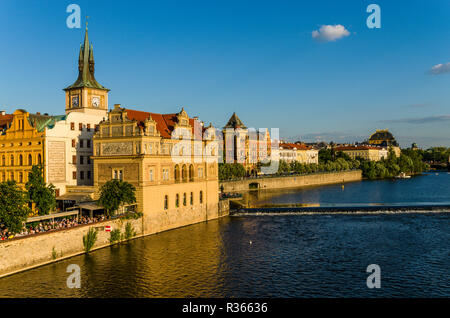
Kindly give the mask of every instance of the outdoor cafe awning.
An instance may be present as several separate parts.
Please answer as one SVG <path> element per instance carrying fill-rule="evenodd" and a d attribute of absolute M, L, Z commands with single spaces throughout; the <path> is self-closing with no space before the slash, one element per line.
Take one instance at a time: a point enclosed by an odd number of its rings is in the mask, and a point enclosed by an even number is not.
<path fill-rule="evenodd" d="M 67 193 L 63 195 L 56 198 L 56 200 L 70 201 L 81 202 L 87 202 L 92 201 L 92 199 L 89 195 L 83 194 L 75 194 Z"/>
<path fill-rule="evenodd" d="M 87 210 L 91 211 L 100 210 L 104 209 L 104 207 L 100 205 L 96 202 L 87 202 L 85 203 L 81 203 L 77 205 L 78 208 Z"/>
<path fill-rule="evenodd" d="M 76 210 L 73 211 L 65 212 L 49 214 L 50 215 L 39 216 L 28 218 L 26 221 L 26 223 L 28 223 L 46 220 L 63 217 L 75 215 L 78 215 L 79 212 Z"/>

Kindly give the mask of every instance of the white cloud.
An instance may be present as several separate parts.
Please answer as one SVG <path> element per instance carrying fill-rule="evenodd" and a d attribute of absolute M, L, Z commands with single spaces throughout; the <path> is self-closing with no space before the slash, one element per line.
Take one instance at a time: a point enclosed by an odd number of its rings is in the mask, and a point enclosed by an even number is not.
<path fill-rule="evenodd" d="M 336 41 L 337 40 L 350 35 L 350 32 L 342 25 L 322 25 L 319 30 L 316 30 L 312 31 L 312 38 L 322 42 Z"/>
<path fill-rule="evenodd" d="M 450 62 L 447 63 L 434 65 L 429 71 L 429 74 L 435 75 L 447 73 L 450 73 Z"/>

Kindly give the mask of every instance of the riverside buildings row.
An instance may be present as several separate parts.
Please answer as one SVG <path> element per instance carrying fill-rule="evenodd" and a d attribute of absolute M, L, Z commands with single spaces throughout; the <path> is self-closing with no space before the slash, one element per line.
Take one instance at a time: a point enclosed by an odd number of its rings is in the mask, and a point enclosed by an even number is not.
<path fill-rule="evenodd" d="M 210 124 L 207 128 L 197 117 L 190 117 L 184 109 L 171 114 L 160 114 L 129 109 L 117 104 L 108 113 L 108 95 L 110 90 L 99 83 L 95 77 L 95 64 L 93 48 L 89 41 L 87 27 L 78 57 L 78 77 L 73 84 L 65 88 L 65 111 L 64 115 L 34 114 L 20 108 L 11 114 L 0 112 L 0 182 L 13 180 L 23 187 L 27 181 L 33 165 L 39 164 L 43 166 L 44 179 L 55 186 L 57 199 L 65 207 L 76 204 L 83 209 L 83 201 L 93 201 L 98 197 L 100 187 L 112 179 L 120 179 L 136 186 L 137 210 L 144 213 L 145 232 L 155 232 L 218 217 L 218 188 L 218 159 L 222 152 L 226 162 L 242 162 L 249 171 L 254 171 L 258 160 L 271 154 L 270 135 L 265 131 L 254 139 L 250 138 L 252 134 L 234 114 L 226 127 L 219 131 Z M 96 209 L 96 203 L 85 204 L 87 209 Z"/>
<path fill-rule="evenodd" d="M 33 165 L 42 164 L 45 182 L 55 185 L 57 200 L 71 204 L 78 203 L 87 195 L 94 200 L 101 186 L 111 179 L 120 179 L 131 183 L 136 187 L 137 209 L 144 213 L 147 228 L 165 229 L 218 216 L 218 162 L 242 163 L 249 175 L 257 173 L 259 164 L 269 161 L 273 153 L 277 152 L 276 158 L 287 161 L 294 160 L 305 163 L 318 163 L 318 151 L 312 147 L 301 144 L 281 143 L 278 158 L 278 142 L 274 142 L 268 129 L 255 130 L 246 127 L 234 112 L 224 129 L 216 129 L 211 124 L 207 127 L 196 117 L 190 117 L 184 109 L 171 114 L 160 114 L 129 109 L 118 104 L 108 112 L 108 95 L 110 90 L 99 83 L 95 77 L 95 64 L 93 48 L 89 41 L 87 28 L 78 56 L 78 77 L 73 84 L 65 88 L 65 111 L 64 115 L 34 114 L 20 108 L 10 115 L 0 111 L 0 182 L 13 180 L 24 186 Z"/>

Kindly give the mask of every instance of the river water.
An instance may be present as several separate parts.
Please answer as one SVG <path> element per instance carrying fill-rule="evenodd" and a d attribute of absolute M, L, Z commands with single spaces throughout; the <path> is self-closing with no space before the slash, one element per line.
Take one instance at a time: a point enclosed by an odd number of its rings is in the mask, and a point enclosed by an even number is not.
<path fill-rule="evenodd" d="M 135 240 L 0 279 L 0 297 L 450 297 L 449 265 L 450 259 L 450 213 L 423 213 L 395 214 L 325 214 L 259 215 L 233 216 L 186 227 Z M 339 185 L 287 191 L 268 191 L 250 194 L 250 199 L 258 203 L 304 203 L 341 206 L 355 204 L 377 204 L 402 205 L 409 204 L 450 203 L 450 175 L 446 173 L 434 173 L 403 180 L 389 181 L 365 181 L 346 184 L 344 189 Z M 381 270 L 381 289 L 369 289 L 366 284 L 368 264 L 378 264 Z M 81 289 L 68 289 L 66 267 L 75 263 L 81 267 Z"/>

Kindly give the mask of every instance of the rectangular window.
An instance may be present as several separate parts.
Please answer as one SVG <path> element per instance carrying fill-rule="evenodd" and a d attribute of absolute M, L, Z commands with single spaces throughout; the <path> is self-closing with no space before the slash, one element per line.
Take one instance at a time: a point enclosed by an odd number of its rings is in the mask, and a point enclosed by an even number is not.
<path fill-rule="evenodd" d="M 91 178 L 91 171 L 87 171 L 87 179 L 90 180 Z"/>
<path fill-rule="evenodd" d="M 87 124 L 87 131 L 90 132 L 90 124 Z"/>
<path fill-rule="evenodd" d="M 83 180 L 84 180 L 84 171 L 81 171 L 80 174 L 80 179 Z"/>
<path fill-rule="evenodd" d="M 91 162 L 90 156 L 87 156 L 87 164 L 89 164 L 90 166 Z"/>
<path fill-rule="evenodd" d="M 84 163 L 84 157 L 82 156 L 80 156 L 80 164 L 83 165 Z"/>
<path fill-rule="evenodd" d="M 154 181 L 154 173 L 153 169 L 150 169 L 149 172 L 149 179 L 150 181 Z"/>
<path fill-rule="evenodd" d="M 72 164 L 76 164 L 77 162 L 77 156 L 75 155 L 73 155 L 72 160 Z"/>
<path fill-rule="evenodd" d="M 70 126 L 71 124 L 71 130 L 75 130 L 75 123 L 71 122 Z"/>
<path fill-rule="evenodd" d="M 115 169 L 113 171 L 113 179 L 123 180 L 123 170 Z"/>
<path fill-rule="evenodd" d="M 72 139 L 72 147 L 76 147 L 76 140 L 74 139 Z"/>
<path fill-rule="evenodd" d="M 193 192 L 191 192 L 190 195 L 190 205 L 193 205 L 193 200 L 194 202 L 193 196 Z"/>
<path fill-rule="evenodd" d="M 169 200 L 167 195 L 165 195 L 164 200 L 164 209 L 167 210 L 168 208 L 168 202 Z"/>
<path fill-rule="evenodd" d="M 76 180 L 77 178 L 77 172 L 75 171 L 74 170 L 72 176 L 73 174 L 73 180 Z"/>
<path fill-rule="evenodd" d="M 86 139 L 87 145 L 86 147 L 89 148 L 91 148 L 91 140 L 88 139 L 87 141 Z"/>
<path fill-rule="evenodd" d="M 203 191 L 200 191 L 199 201 L 202 205 L 203 201 Z"/>
<path fill-rule="evenodd" d="M 79 131 L 82 131 L 83 125 L 82 123 L 79 123 Z"/>
<path fill-rule="evenodd" d="M 83 148 L 84 143 L 83 139 L 80 139 L 80 148 Z"/>

